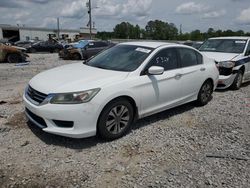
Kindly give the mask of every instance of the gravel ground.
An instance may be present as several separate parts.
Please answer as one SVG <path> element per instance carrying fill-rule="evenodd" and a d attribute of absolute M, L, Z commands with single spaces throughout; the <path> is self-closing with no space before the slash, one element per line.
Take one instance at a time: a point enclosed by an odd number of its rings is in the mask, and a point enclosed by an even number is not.
<path fill-rule="evenodd" d="M 56 54 L 33 54 L 30 58 L 30 66 L 17 67 L 11 64 L 0 64 L 0 187 L 186 187 L 241 187 L 246 188 L 250 187 L 250 85 L 246 84 L 238 91 L 216 91 L 212 101 L 204 107 L 195 107 L 192 103 L 175 108 L 138 121 L 131 132 L 126 136 L 113 142 L 104 142 L 95 137 L 86 139 L 71 139 L 48 134 L 43 132 L 31 125 L 26 123 L 21 97 L 27 81 L 40 71 L 53 67 L 74 62 L 59 60 Z"/>

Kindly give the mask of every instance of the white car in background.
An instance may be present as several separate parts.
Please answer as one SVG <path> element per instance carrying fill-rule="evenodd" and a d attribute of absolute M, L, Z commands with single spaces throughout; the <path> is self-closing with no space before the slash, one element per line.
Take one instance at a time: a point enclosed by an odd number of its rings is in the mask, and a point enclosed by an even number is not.
<path fill-rule="evenodd" d="M 221 37 L 217 38 L 211 38 L 202 45 L 199 50 L 204 54 L 210 58 L 214 58 L 219 68 L 220 76 L 217 88 L 220 89 L 225 89 L 230 87 L 235 90 L 239 89 L 244 82 L 250 81 L 250 37 Z"/>
<path fill-rule="evenodd" d="M 203 105 L 207 104 L 211 99 L 211 95 L 216 87 L 219 75 L 218 70 L 213 60 L 201 55 L 200 52 L 193 48 L 182 45 L 156 42 L 130 42 L 119 44 L 101 53 L 87 62 L 67 65 L 52 69 L 39 74 L 30 81 L 24 95 L 24 103 L 26 107 L 26 114 L 30 121 L 45 131 L 51 133 L 69 137 L 80 138 L 93 136 L 97 134 L 106 139 L 115 139 L 120 137 L 127 133 L 134 121 L 141 118 L 196 100 L 198 104 Z"/>

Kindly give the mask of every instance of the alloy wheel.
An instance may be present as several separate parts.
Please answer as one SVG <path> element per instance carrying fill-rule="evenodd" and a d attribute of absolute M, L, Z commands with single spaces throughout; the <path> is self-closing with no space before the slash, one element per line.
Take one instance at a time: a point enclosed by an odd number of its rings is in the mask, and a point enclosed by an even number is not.
<path fill-rule="evenodd" d="M 204 84 L 201 90 L 201 100 L 204 102 L 206 102 L 210 99 L 212 92 L 211 84 L 207 82 L 207 83 Z"/>
<path fill-rule="evenodd" d="M 106 127 L 107 131 L 113 134 L 118 134 L 122 132 L 124 128 L 125 128 L 128 126 L 130 119 L 129 109 L 125 106 L 123 105 L 119 105 L 114 107 L 113 107 L 110 111 L 107 117 L 106 123 Z"/>

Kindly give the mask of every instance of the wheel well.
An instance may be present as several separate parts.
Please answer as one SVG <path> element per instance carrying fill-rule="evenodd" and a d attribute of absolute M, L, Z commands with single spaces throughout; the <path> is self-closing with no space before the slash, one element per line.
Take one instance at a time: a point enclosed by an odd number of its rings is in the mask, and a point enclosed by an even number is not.
<path fill-rule="evenodd" d="M 211 83 L 213 88 L 214 88 L 214 82 L 212 78 L 208 78 L 204 83 L 206 82 L 210 82 Z"/>
<path fill-rule="evenodd" d="M 103 111 L 105 108 L 107 106 L 111 103 L 117 100 L 124 99 L 128 101 L 129 101 L 129 102 L 132 106 L 134 110 L 134 117 L 133 122 L 135 122 L 137 120 L 138 116 L 138 109 L 135 101 L 132 97 L 128 96 L 121 96 L 117 97 L 108 102 L 103 108 L 100 114 L 99 113 L 98 122 L 99 123 L 100 116 Z"/>
<path fill-rule="evenodd" d="M 8 53 L 8 55 L 7 53 L 5 57 L 7 61 L 8 57 L 8 56 L 12 55 L 16 55 L 20 56 L 20 54 L 18 53 Z"/>
<path fill-rule="evenodd" d="M 73 54 L 72 52 L 72 56 L 77 55 L 81 58 L 81 54 L 78 52 L 74 52 Z"/>
<path fill-rule="evenodd" d="M 241 70 L 244 75 L 245 70 L 245 66 L 244 65 L 238 70 Z"/>

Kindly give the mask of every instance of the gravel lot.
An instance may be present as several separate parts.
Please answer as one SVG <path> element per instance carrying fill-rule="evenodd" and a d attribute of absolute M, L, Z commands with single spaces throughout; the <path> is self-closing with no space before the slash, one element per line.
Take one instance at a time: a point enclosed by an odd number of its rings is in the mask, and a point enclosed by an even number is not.
<path fill-rule="evenodd" d="M 23 110 L 22 100 L 21 96 L 28 80 L 41 71 L 52 67 L 75 62 L 59 60 L 57 54 L 32 54 L 30 58 L 31 63 L 27 66 L 17 67 L 12 64 L 0 64 L 0 187 L 186 187 L 241 187 L 246 188 L 250 187 L 250 84 L 246 84 L 238 91 L 216 91 L 212 100 L 206 107 L 195 107 L 192 103 L 140 120 L 128 135 L 118 140 L 110 142 L 103 142 L 97 138 L 79 139 L 70 139 L 48 134 L 43 132 L 31 125 L 27 125 Z"/>

